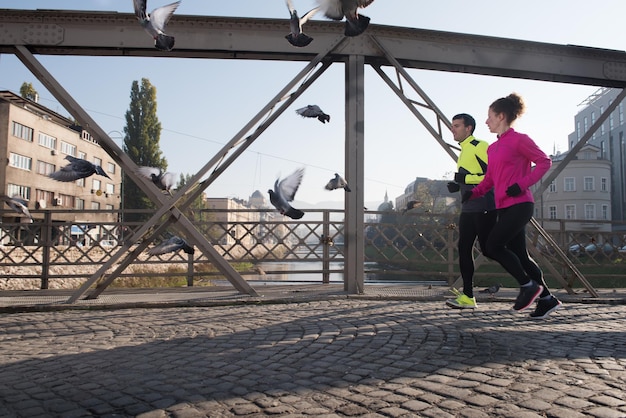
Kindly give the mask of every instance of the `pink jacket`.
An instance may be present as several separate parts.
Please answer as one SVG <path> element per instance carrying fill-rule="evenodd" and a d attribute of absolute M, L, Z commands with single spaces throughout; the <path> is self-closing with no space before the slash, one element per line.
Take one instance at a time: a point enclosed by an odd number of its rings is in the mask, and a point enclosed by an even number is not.
<path fill-rule="evenodd" d="M 484 180 L 473 189 L 472 198 L 481 197 L 493 187 L 494 188 L 495 204 L 497 209 L 505 208 L 516 204 L 535 201 L 529 187 L 538 182 L 549 169 L 552 163 L 550 158 L 540 149 L 530 137 L 525 134 L 519 133 L 510 128 L 499 137 L 497 141 L 491 144 L 487 151 L 489 164 Z M 515 183 L 519 185 L 522 191 L 520 195 L 511 197 L 506 194 L 507 188 Z M 531 169 L 531 163 L 536 165 Z"/>

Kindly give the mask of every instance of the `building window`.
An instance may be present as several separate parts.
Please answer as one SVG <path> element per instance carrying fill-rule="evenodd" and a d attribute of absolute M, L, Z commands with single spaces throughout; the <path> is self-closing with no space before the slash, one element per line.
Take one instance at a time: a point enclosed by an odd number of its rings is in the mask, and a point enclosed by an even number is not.
<path fill-rule="evenodd" d="M 76 180 L 76 185 L 79 186 L 84 187 L 85 185 L 85 178 L 81 178 L 81 179 Z"/>
<path fill-rule="evenodd" d="M 55 150 L 56 148 L 57 139 L 54 137 L 40 132 L 38 135 L 38 139 L 39 145 L 43 146 L 50 149 Z"/>
<path fill-rule="evenodd" d="M 108 204 L 106 204 L 105 207 L 105 209 L 110 211 L 114 210 L 114 205 Z"/>
<path fill-rule="evenodd" d="M 602 179 L 601 177 L 601 191 L 606 192 L 608 191 L 608 179 L 603 177 Z"/>
<path fill-rule="evenodd" d="M 604 123 L 602 123 L 600 129 L 600 134 L 603 135 L 604 135 L 605 131 L 605 127 Z M 604 112 L 604 107 L 602 106 L 600 106 L 600 114 L 601 116 Z"/>
<path fill-rule="evenodd" d="M 85 208 L 85 202 L 83 199 L 76 197 L 74 201 L 75 203 L 75 209 L 84 210 Z"/>
<path fill-rule="evenodd" d="M 591 122 L 592 126 L 594 124 L 596 120 L 595 116 L 595 112 L 593 110 L 591 113 Z M 592 134 L 592 138 L 595 139 L 595 130 Z"/>
<path fill-rule="evenodd" d="M 70 155 L 72 156 L 76 156 L 77 152 L 77 148 L 76 146 L 63 141 L 61 141 L 60 151 L 64 154 Z"/>
<path fill-rule="evenodd" d="M 577 139 L 580 140 L 581 136 L 581 132 L 580 121 L 576 121 L 576 131 Z"/>
<path fill-rule="evenodd" d="M 575 219 L 576 214 L 575 205 L 565 205 L 565 218 L 570 220 Z"/>
<path fill-rule="evenodd" d="M 85 159 L 87 158 L 87 156 L 85 152 L 80 151 L 79 153 L 78 151 L 78 158 Z"/>
<path fill-rule="evenodd" d="M 29 127 L 13 121 L 12 126 L 12 135 L 30 142 L 33 142 L 33 129 Z"/>
<path fill-rule="evenodd" d="M 29 171 L 33 170 L 32 169 L 32 158 L 11 152 L 9 156 L 10 163 L 8 164 L 13 167 Z"/>
<path fill-rule="evenodd" d="M 605 141 L 601 141 L 600 144 L 600 157 L 604 159 L 608 158 L 607 157 L 606 154 L 606 150 Z"/>
<path fill-rule="evenodd" d="M 571 192 L 575 191 L 575 178 L 573 177 L 565 177 L 564 180 L 564 191 L 567 192 Z"/>
<path fill-rule="evenodd" d="M 583 126 L 584 132 L 585 134 L 588 130 L 588 119 L 586 115 L 583 119 Z"/>
<path fill-rule="evenodd" d="M 609 130 L 613 130 L 614 128 L 614 112 L 611 112 L 610 116 L 609 114 Z"/>
<path fill-rule="evenodd" d="M 548 189 L 550 193 L 554 193 L 557 192 L 557 189 L 555 181 L 553 180 L 550 184 Z"/>
<path fill-rule="evenodd" d="M 619 123 L 621 126 L 624 122 L 624 121 L 623 102 L 618 105 L 619 111 Z"/>
<path fill-rule="evenodd" d="M 93 163 L 96 165 L 101 167 L 102 165 L 102 159 L 98 158 L 99 157 L 94 157 L 94 159 Z"/>
<path fill-rule="evenodd" d="M 57 199 L 57 201 L 59 206 L 71 208 L 75 206 L 75 204 L 74 197 L 69 195 L 62 194 L 58 194 Z"/>
<path fill-rule="evenodd" d="M 549 206 L 549 219 L 557 219 L 557 207 L 555 206 Z"/>
<path fill-rule="evenodd" d="M 593 220 L 596 219 L 596 208 L 595 204 L 585 204 L 584 207 L 585 215 L 585 219 L 589 220 Z"/>
<path fill-rule="evenodd" d="M 110 173 L 115 174 L 116 170 L 116 165 L 113 163 L 109 162 L 107 165 L 107 172 Z"/>
<path fill-rule="evenodd" d="M 26 186 L 17 185 L 9 183 L 7 185 L 7 195 L 9 196 L 13 196 L 17 195 L 22 197 L 22 198 L 26 200 L 30 200 L 31 196 L 31 188 Z"/>
<path fill-rule="evenodd" d="M 48 175 L 55 171 L 55 165 L 42 161 L 37 161 L 36 173 L 44 175 Z"/>
<path fill-rule="evenodd" d="M 101 181 L 97 179 L 93 179 L 92 182 L 92 190 L 101 190 Z"/>
<path fill-rule="evenodd" d="M 94 210 L 99 210 L 100 208 L 100 203 L 98 202 L 93 202 L 92 200 L 91 205 L 91 209 Z"/>
<path fill-rule="evenodd" d="M 609 219 L 608 210 L 608 205 L 603 204 L 601 207 L 602 215 L 602 220 L 607 220 Z"/>
<path fill-rule="evenodd" d="M 53 203 L 54 194 L 53 192 L 37 189 L 36 190 L 36 200 L 39 201 L 43 201 L 49 204 Z"/>
<path fill-rule="evenodd" d="M 592 191 L 595 189 L 594 184 L 594 177 L 584 177 L 584 186 L 583 190 L 586 191 Z"/>
<path fill-rule="evenodd" d="M 107 183 L 106 186 L 105 192 L 110 195 L 116 194 L 115 193 L 115 185 L 113 184 Z"/>

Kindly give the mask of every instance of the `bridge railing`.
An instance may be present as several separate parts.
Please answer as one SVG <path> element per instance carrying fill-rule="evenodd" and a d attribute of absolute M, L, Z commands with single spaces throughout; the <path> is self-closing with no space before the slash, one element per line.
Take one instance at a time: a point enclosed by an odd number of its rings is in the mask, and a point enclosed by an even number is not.
<path fill-rule="evenodd" d="M 308 210 L 301 220 L 293 220 L 266 209 L 246 209 L 230 210 L 208 209 L 189 212 L 188 216 L 219 253 L 248 280 L 318 281 L 324 283 L 343 280 L 344 245 L 343 241 L 343 210 Z M 0 289 L 14 288 L 18 281 L 30 283 L 30 288 L 76 287 L 93 274 L 143 223 L 141 219 L 151 213 L 138 211 L 110 212 L 112 222 L 76 221 L 93 218 L 95 211 L 65 211 L 73 220 L 56 221 L 63 209 L 34 211 L 45 216 L 33 223 L 25 223 L 8 211 L 1 211 L 3 221 L 0 225 Z M 457 249 L 458 231 L 456 214 L 440 214 L 414 210 L 405 213 L 369 211 L 365 213 L 365 281 L 416 281 L 451 284 L 459 277 Z M 595 221 L 577 222 L 578 230 L 572 227 L 573 221 L 539 220 L 575 265 L 596 287 L 609 287 L 626 283 L 626 224 Z M 160 256 L 150 256 L 144 252 L 120 275 L 118 280 L 143 279 L 157 288 L 168 281 L 190 285 L 220 280 L 221 276 L 198 250 L 192 256 L 181 251 Z M 529 230 L 529 242 L 537 247 L 544 258 L 538 261 L 554 263 L 567 278 L 567 270 L 552 248 Z M 509 276 L 495 263 L 488 260 L 477 270 L 476 281 L 497 279 L 504 280 Z M 601 280 L 609 280 L 609 286 L 602 286 Z"/>

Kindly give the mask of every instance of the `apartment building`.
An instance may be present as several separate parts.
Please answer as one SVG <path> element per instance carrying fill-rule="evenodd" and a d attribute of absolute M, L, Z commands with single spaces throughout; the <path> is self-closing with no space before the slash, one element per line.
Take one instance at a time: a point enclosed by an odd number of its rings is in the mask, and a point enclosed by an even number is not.
<path fill-rule="evenodd" d="M 606 121 L 594 132 L 587 144 L 593 145 L 599 149 L 599 158 L 611 162 L 611 168 L 610 184 L 608 185 L 611 202 L 611 217 L 613 221 L 626 222 L 626 140 L 625 135 L 626 131 L 624 102 L 618 104 L 616 109 L 611 113 Z M 575 116 L 575 131 L 568 136 L 568 145 L 570 150 L 577 143 L 615 99 L 621 90 L 608 88 L 600 88 L 580 104 L 585 107 Z"/>
<path fill-rule="evenodd" d="M 117 220 L 117 213 L 81 212 L 86 209 L 97 210 L 119 210 L 121 198 L 121 169 L 98 144 L 96 139 L 76 125 L 71 119 L 66 118 L 34 101 L 26 99 L 9 91 L 0 91 L 0 162 L 0 184 L 3 194 L 10 196 L 19 195 L 27 201 L 35 222 L 42 220 L 44 213 L 35 209 L 45 209 L 51 211 L 53 221 L 92 222 L 113 222 Z M 73 182 L 66 183 L 50 179 L 48 175 L 64 166 L 69 162 L 64 158 L 68 155 L 88 160 L 102 167 L 111 179 L 97 175 Z M 18 218 L 4 205 L 2 217 L 3 222 L 14 222 L 24 218 Z"/>
<path fill-rule="evenodd" d="M 549 230 L 558 229 L 560 224 L 556 221 L 553 226 L 548 220 L 567 220 L 567 228 L 575 231 L 604 232 L 610 232 L 612 216 L 611 201 L 611 161 L 601 157 L 601 149 L 589 144 L 584 146 L 559 174 L 535 204 L 535 217 L 539 218 L 544 220 L 544 227 Z M 553 164 L 546 176 L 558 167 L 568 153 L 563 153 L 552 157 Z M 535 184 L 533 190 L 540 186 Z"/>

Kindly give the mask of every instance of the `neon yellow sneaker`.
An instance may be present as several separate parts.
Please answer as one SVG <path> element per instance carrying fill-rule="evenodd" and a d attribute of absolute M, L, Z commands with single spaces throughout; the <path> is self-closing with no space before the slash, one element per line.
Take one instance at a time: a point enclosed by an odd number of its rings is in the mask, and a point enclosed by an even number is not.
<path fill-rule="evenodd" d="M 477 307 L 476 299 L 473 297 L 471 298 L 464 294 L 457 291 L 452 293 L 459 294 L 455 299 L 450 299 L 446 301 L 447 305 L 453 308 L 464 309 L 473 309 Z"/>

